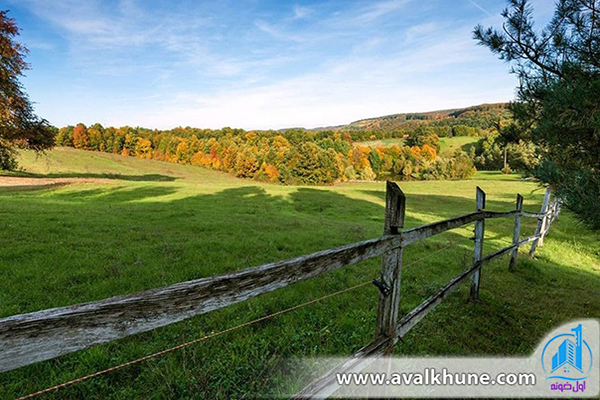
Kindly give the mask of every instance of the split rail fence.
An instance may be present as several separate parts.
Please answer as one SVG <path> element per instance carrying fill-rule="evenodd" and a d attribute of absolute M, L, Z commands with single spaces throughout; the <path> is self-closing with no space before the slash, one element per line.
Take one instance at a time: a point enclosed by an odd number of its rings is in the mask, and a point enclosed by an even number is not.
<path fill-rule="evenodd" d="M 44 310 L 0 319 L 0 373 L 90 347 L 147 331 L 228 306 L 346 266 L 382 255 L 381 278 L 372 282 L 380 289 L 375 340 L 358 351 L 346 362 L 311 384 L 297 394 L 297 398 L 314 397 L 326 397 L 338 389 L 334 373 L 345 372 L 356 372 L 362 369 L 367 359 L 390 354 L 397 342 L 455 288 L 470 277 L 470 300 L 477 300 L 479 295 L 480 271 L 484 264 L 507 253 L 511 253 L 509 270 L 515 268 L 519 247 L 531 243 L 529 255 L 533 256 L 537 246 L 541 246 L 550 226 L 560 211 L 560 204 L 556 199 L 550 204 L 551 190 L 546 191 L 540 214 L 523 211 L 523 196 L 517 195 L 515 210 L 505 212 L 485 211 L 485 192 L 478 187 L 476 193 L 476 212 L 409 229 L 403 230 L 405 215 L 405 195 L 395 183 L 387 181 L 384 235 L 381 237 L 228 274 L 179 283 L 165 287 L 88 303 Z M 475 225 L 473 264 L 400 320 L 399 311 L 403 249 L 411 244 L 470 223 Z M 514 230 L 512 244 L 487 256 L 483 255 L 485 219 L 514 217 Z M 521 217 L 538 218 L 535 235 L 520 240 Z"/>

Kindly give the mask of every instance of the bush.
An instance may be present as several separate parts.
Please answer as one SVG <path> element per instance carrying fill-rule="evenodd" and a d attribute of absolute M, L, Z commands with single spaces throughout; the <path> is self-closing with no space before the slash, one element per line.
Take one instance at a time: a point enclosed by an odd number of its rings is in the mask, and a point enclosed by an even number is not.
<path fill-rule="evenodd" d="M 16 151 L 10 147 L 3 144 L 0 139 L 0 170 L 15 170 L 17 167 L 16 155 Z"/>
<path fill-rule="evenodd" d="M 476 169 L 471 158 L 467 155 L 463 153 L 453 158 L 448 158 L 440 157 L 435 161 L 421 171 L 420 178 L 426 180 L 438 180 L 445 179 L 454 180 L 471 178 L 475 174 Z"/>
<path fill-rule="evenodd" d="M 344 175 L 347 180 L 355 180 L 357 179 L 357 175 L 355 170 L 353 166 L 349 165 L 351 166 L 346 167 L 344 171 Z"/>
<path fill-rule="evenodd" d="M 363 180 L 375 180 L 376 176 L 376 175 L 371 168 L 372 167 L 367 167 L 361 172 L 360 177 L 360 179 Z"/>

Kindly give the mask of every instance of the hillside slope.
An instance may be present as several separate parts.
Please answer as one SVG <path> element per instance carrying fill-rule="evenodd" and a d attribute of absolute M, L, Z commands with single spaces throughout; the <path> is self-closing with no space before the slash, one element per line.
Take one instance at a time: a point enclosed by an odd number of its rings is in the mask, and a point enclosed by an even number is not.
<path fill-rule="evenodd" d="M 91 301 L 252 267 L 380 236 L 384 225 L 385 183 L 349 183 L 325 187 L 280 186 L 242 179 L 197 167 L 70 149 L 59 148 L 38 159 L 31 154 L 23 155 L 24 179 L 91 179 L 58 185 L 0 187 L 0 275 L 3 285 L 0 294 L 0 318 L 33 311 Z M 379 291 L 369 283 L 380 274 L 380 259 L 373 259 L 248 301 L 160 329 L 102 345 L 0 375 L 0 398 L 13 398 L 128 361 L 366 282 L 365 286 L 346 293 L 136 365 L 82 382 L 50 394 L 49 398 L 240 398 L 274 394 L 282 397 L 300 387 L 304 370 L 292 376 L 282 373 L 287 357 L 327 355 L 347 356 L 373 339 Z M 553 225 L 544 245 L 532 260 L 521 252 L 516 272 L 507 272 L 507 257 L 490 264 L 482 271 L 481 302 L 467 304 L 468 285 L 452 294 L 397 345 L 396 354 L 433 355 L 528 355 L 546 331 L 575 318 L 596 318 L 600 314 L 598 236 L 580 227 L 566 211 Z M 517 176 L 478 172 L 473 181 L 401 182 L 407 197 L 406 228 L 474 211 L 475 186 L 486 190 L 488 210 L 512 210 L 517 192 L 523 194 L 525 210 L 538 211 L 544 193 L 535 183 L 519 180 Z M 468 265 L 473 258 L 472 225 L 408 246 L 403 255 L 401 314 L 406 314 Z M 513 219 L 486 220 L 485 254 L 511 243 Z M 523 219 L 522 235 L 531 234 L 537 221 Z"/>
<path fill-rule="evenodd" d="M 510 118 L 510 113 L 508 110 L 508 103 L 495 103 L 493 104 L 485 104 L 463 108 L 425 112 L 411 113 L 402 113 L 364 119 L 352 122 L 346 125 L 343 125 L 322 129 L 346 130 L 390 131 L 402 129 L 410 129 L 417 123 L 421 123 L 430 124 L 434 126 L 455 125 L 463 125 L 475 128 L 488 129 L 492 127 L 494 122 L 500 119 L 505 119 Z"/>

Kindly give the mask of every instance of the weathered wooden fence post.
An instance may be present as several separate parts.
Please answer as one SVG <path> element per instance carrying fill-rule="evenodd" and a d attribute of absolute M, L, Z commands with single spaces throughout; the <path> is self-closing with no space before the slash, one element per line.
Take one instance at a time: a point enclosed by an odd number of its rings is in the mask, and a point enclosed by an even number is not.
<path fill-rule="evenodd" d="M 510 260 L 509 265 L 509 271 L 513 271 L 516 266 L 519 247 L 516 245 L 519 243 L 520 235 L 521 217 L 521 213 L 523 205 L 523 197 L 518 193 L 516 203 L 516 208 L 517 214 L 515 215 L 514 224 L 513 239 L 512 243 L 515 247 L 512 251 Z"/>
<path fill-rule="evenodd" d="M 380 289 L 378 308 L 378 315 L 376 333 L 376 337 L 384 336 L 394 338 L 398 320 L 402 263 L 402 247 L 384 253 L 382 257 L 381 280 L 375 282 Z M 399 230 L 403 227 L 405 216 L 405 195 L 396 183 L 388 181 L 386 184 L 386 205 L 385 216 L 384 235 L 390 235 L 399 234 Z M 393 350 L 393 342 L 392 340 L 385 354 L 391 354 Z"/>
<path fill-rule="evenodd" d="M 475 264 L 482 260 L 485 223 L 485 219 L 483 217 L 482 219 L 475 221 L 474 234 L 474 244 L 473 263 Z M 474 272 L 471 278 L 470 299 L 472 301 L 478 300 L 479 294 L 480 276 L 481 268 L 477 268 Z M 476 188 L 476 211 L 482 211 L 485 207 L 485 192 L 479 187 Z"/>
<path fill-rule="evenodd" d="M 544 231 L 547 219 L 547 215 L 546 214 L 548 210 L 549 201 L 551 193 L 550 188 L 547 188 L 545 194 L 540 213 L 545 215 L 538 218 L 538 222 L 534 236 L 538 238 L 533 241 L 529 252 L 529 256 L 532 257 L 534 256 L 536 247 L 537 247 L 539 241 L 540 246 L 543 245 L 543 240 L 540 241 L 541 236 L 543 231 Z"/>
<path fill-rule="evenodd" d="M 541 234 L 539 246 L 542 246 L 545 235 L 549 232 L 550 228 L 550 226 L 554 221 L 557 216 L 558 212 L 558 208 L 559 202 L 555 199 L 551 204 L 549 208 L 547 219 L 546 223 L 545 223 L 543 232 Z"/>
<path fill-rule="evenodd" d="M 538 243 L 538 247 L 542 247 L 544 243 L 544 238 L 547 233 L 547 232 L 552 221 L 554 209 L 554 203 L 549 203 L 549 204 L 546 210 L 546 214 L 543 220 Z"/>

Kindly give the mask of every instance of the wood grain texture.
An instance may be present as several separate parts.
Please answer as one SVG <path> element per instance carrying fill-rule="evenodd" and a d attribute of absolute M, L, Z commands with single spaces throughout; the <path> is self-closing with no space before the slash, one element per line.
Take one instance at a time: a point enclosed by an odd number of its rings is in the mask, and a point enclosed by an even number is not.
<path fill-rule="evenodd" d="M 381 275 L 381 282 L 390 289 L 387 295 L 380 292 L 378 304 L 378 313 L 376 329 L 376 337 L 382 336 L 393 337 L 395 333 L 398 317 L 400 298 L 401 282 L 402 260 L 402 247 L 385 252 L 382 258 Z M 404 224 L 406 199 L 404 194 L 400 188 L 394 183 L 388 181 L 386 193 L 386 218 L 384 228 L 384 235 L 397 234 Z M 388 347 L 388 353 L 392 352 L 393 346 Z"/>
<path fill-rule="evenodd" d="M 400 188 L 396 183 L 387 180 L 386 185 L 386 203 L 384 229 L 384 235 L 394 234 L 398 234 L 400 229 L 404 226 L 406 197 Z"/>
<path fill-rule="evenodd" d="M 514 245 L 518 243 L 520 238 L 521 220 L 521 213 L 523 205 L 523 197 L 518 193 L 516 201 L 516 211 L 519 212 L 515 214 L 514 221 L 513 239 L 512 244 Z M 517 246 L 512 250 L 511 257 L 509 263 L 509 271 L 514 271 L 517 263 L 517 259 L 519 247 Z"/>
<path fill-rule="evenodd" d="M 405 230 L 401 234 L 403 246 L 407 246 L 413 243 L 430 237 L 462 226 L 481 219 L 485 217 L 484 213 L 480 212 L 475 212 L 468 214 L 440 221 Z"/>
<path fill-rule="evenodd" d="M 473 265 L 477 265 L 482 258 L 485 226 L 485 218 L 483 218 L 475 221 L 474 238 Z M 471 277 L 470 300 L 475 301 L 479 298 L 480 275 L 480 269 L 475 269 Z M 476 211 L 482 211 L 485 207 L 485 200 L 486 196 L 484 191 L 479 187 L 476 188 Z"/>
<path fill-rule="evenodd" d="M 548 211 L 549 202 L 551 193 L 550 188 L 547 188 L 545 194 L 540 213 L 540 215 L 534 236 L 538 238 L 533 241 L 529 252 L 529 256 L 532 257 L 534 256 L 537 245 L 538 245 L 540 236 L 543 231 Z"/>

